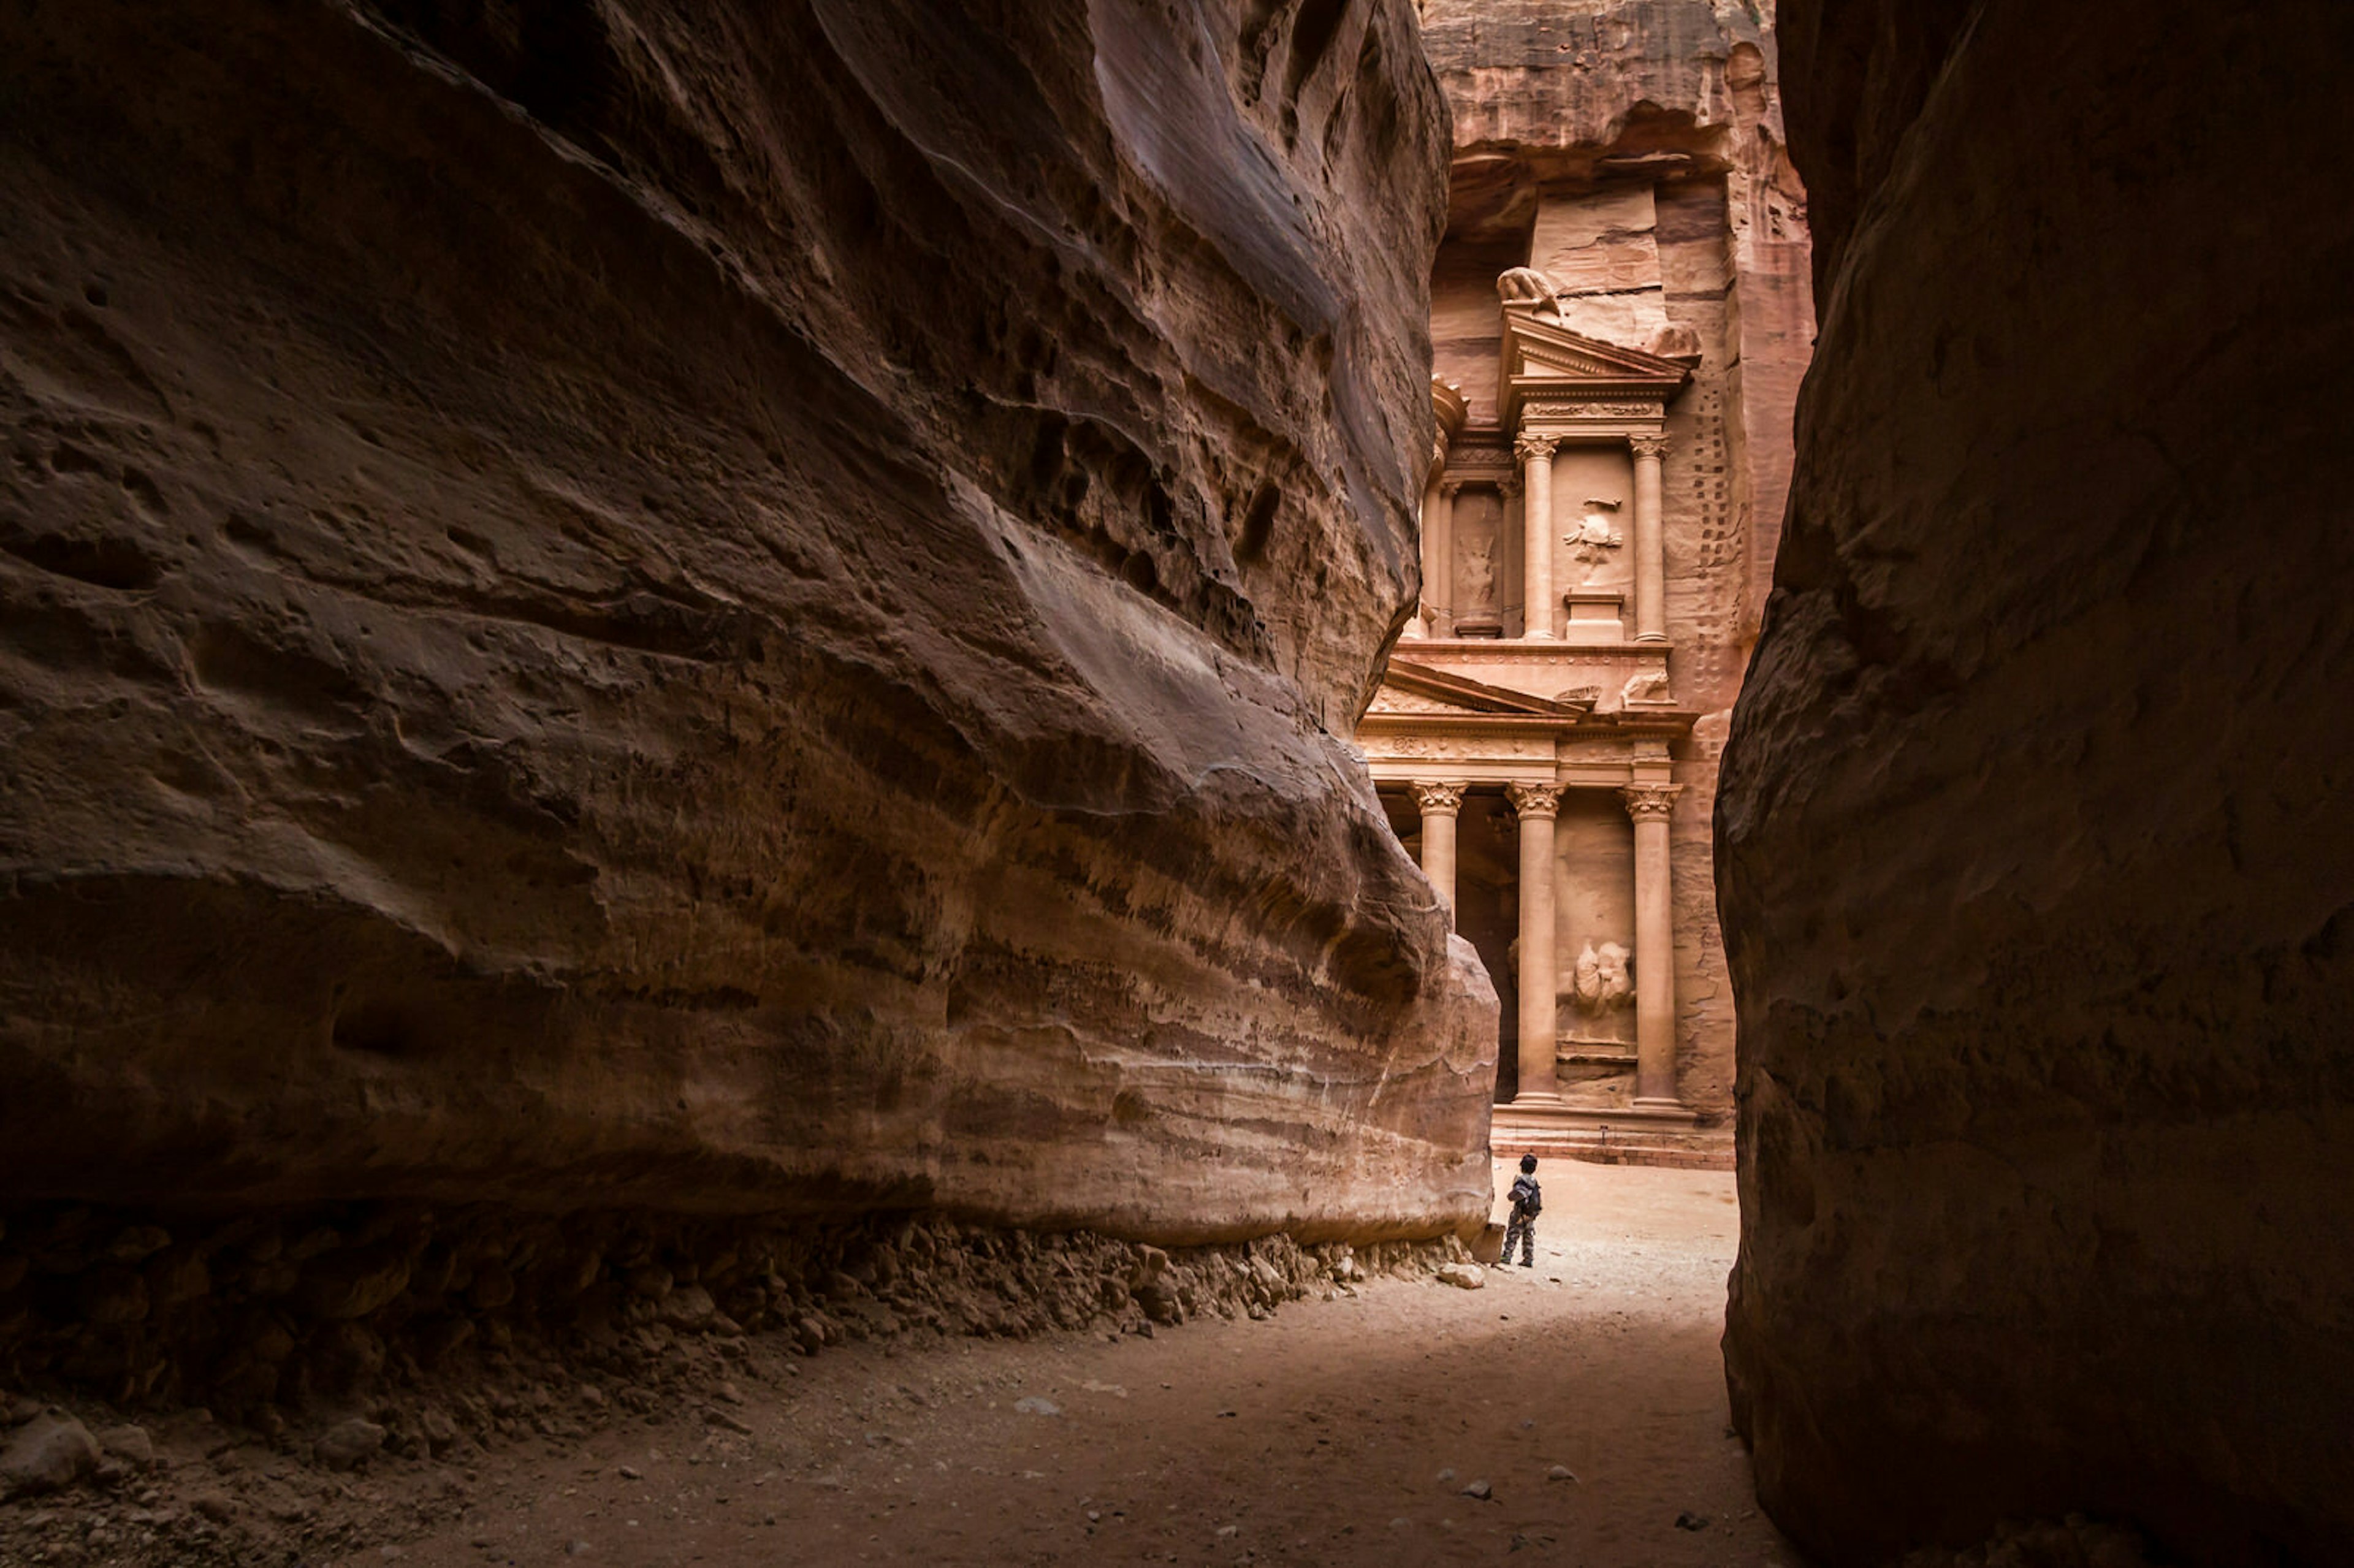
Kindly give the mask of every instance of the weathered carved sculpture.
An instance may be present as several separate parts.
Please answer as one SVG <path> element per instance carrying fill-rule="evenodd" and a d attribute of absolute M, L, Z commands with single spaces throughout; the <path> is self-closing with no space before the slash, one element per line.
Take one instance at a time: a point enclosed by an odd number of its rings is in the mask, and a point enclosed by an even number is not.
<path fill-rule="evenodd" d="M 1497 289 L 1500 300 L 1507 303 L 1534 303 L 1550 310 L 1555 310 L 1559 286 L 1547 273 L 1534 268 L 1517 267 L 1506 270 L 1497 279 Z"/>
<path fill-rule="evenodd" d="M 1561 537 L 1566 555 L 1582 568 L 1578 586 L 1585 586 L 1604 578 L 1617 576 L 1626 538 L 1615 521 L 1621 503 L 1612 499 L 1590 498 L 1586 500 L 1577 526 Z"/>
<path fill-rule="evenodd" d="M 1631 1009 L 1637 996 L 1632 977 L 1632 953 L 1617 941 L 1605 940 L 1598 948 L 1590 938 L 1585 944 L 1574 966 L 1572 982 L 1567 993 L 1577 1012 L 1597 1021 L 1608 1014 Z"/>

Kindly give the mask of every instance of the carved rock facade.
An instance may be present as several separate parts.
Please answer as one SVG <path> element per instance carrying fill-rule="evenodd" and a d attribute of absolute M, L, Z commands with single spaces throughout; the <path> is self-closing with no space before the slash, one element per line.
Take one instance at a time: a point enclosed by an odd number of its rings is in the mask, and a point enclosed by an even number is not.
<path fill-rule="evenodd" d="M 1151 1237 L 1432 1234 L 1483 1217 L 1495 1004 L 1331 726 L 1363 705 L 1380 647 L 1408 610 L 1427 407 L 1426 263 L 1441 223 L 1444 114 L 1403 0 L 1316 9 L 1077 0 L 1027 5 L 634 0 L 591 7 L 33 3 L 0 16 L 12 129 L 0 151 L 0 1187 L 12 1196 L 248 1204 L 365 1196 L 825 1213 L 890 1204 Z"/>
<path fill-rule="evenodd" d="M 2340 5 L 1787 0 L 1781 16 L 1793 142 L 1816 202 L 1824 312 L 1773 602 L 1725 758 L 1717 863 L 1740 1012 L 1743 1243 L 1725 1340 L 1735 1403 L 1767 1508 L 1808 1553 L 1829 1564 L 1886 1563 L 1919 1542 L 1982 1541 L 1999 1520 L 2092 1513 L 2141 1528 L 2166 1560 L 2221 1564 L 2354 1561 L 2354 845 L 2344 795 L 2354 770 L 2354 544 L 2344 522 L 2354 455 L 2341 430 L 2354 371 L 2339 259 L 2354 256 L 2354 206 L 2341 162 L 2307 182 L 2251 177 L 2246 149 L 2336 146 L 2354 18 Z"/>
<path fill-rule="evenodd" d="M 1416 848 L 1506 995 L 1500 1147 L 1626 1148 L 1729 1162 L 1734 1033 L 1712 900 L 1710 813 L 1716 755 L 1749 648 L 1783 506 L 1792 400 L 1808 350 L 1807 244 L 1802 194 L 1781 148 L 1769 18 L 1696 0 L 1572 6 L 1558 0 L 1427 0 L 1425 34 L 1455 115 L 1456 147 L 1448 230 L 1434 270 L 1433 325 L 1440 437 L 1423 501 L 1423 599 L 1360 735 L 1401 836 Z M 1563 791 L 1548 857 L 1532 850 L 1530 822 L 1508 809 L 1507 787 L 1542 784 Z M 1434 814 L 1412 792 L 1437 784 L 1458 789 L 1458 807 Z"/>

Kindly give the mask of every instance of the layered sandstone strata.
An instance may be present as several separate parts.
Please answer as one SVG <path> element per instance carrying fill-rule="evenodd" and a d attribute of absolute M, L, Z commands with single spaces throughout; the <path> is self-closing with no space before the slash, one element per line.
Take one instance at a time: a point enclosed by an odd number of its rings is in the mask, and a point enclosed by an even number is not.
<path fill-rule="evenodd" d="M 1726 1341 L 1734 1400 L 1774 1517 L 1826 1563 L 1877 1563 L 1909 1542 L 1982 1539 L 1999 1519 L 2086 1512 L 2136 1522 L 2177 1561 L 2337 1563 L 2354 1556 L 2354 1467 L 2343 1437 L 2354 1384 L 2354 846 L 2341 797 L 2354 768 L 2347 407 L 2354 366 L 2342 285 L 2354 232 L 2343 174 L 2265 175 L 2250 151 L 2334 147 L 2354 17 L 2307 5 L 1791 3 L 1782 15 L 1791 137 L 1815 203 L 1822 317 L 1776 595 L 1727 754 L 1719 814 L 1721 892 L 1741 1014 L 1743 1246 Z"/>
<path fill-rule="evenodd" d="M 273 1203 L 360 1196 L 822 1213 L 890 1204 L 1166 1239 L 1432 1234 L 1484 1218 L 1495 1005 L 1341 742 L 1413 589 L 1413 505 L 1429 439 L 1425 269 L 1441 223 L 1447 121 L 1403 5 L 935 4 L 630 0 L 588 7 L 37 1 L 0 17 L 9 127 L 0 151 L 0 1190 L 11 1197 Z"/>

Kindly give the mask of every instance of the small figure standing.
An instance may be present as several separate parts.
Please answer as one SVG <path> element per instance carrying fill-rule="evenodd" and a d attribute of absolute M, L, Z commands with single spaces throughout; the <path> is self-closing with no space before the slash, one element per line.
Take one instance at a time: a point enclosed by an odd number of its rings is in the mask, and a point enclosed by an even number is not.
<path fill-rule="evenodd" d="M 1533 1223 L 1542 1211 L 1542 1192 L 1534 1175 L 1538 1163 L 1534 1155 L 1523 1155 L 1520 1162 L 1520 1172 L 1510 1191 L 1511 1210 L 1500 1266 L 1508 1266 L 1516 1237 L 1522 1249 L 1522 1267 L 1533 1267 Z"/>

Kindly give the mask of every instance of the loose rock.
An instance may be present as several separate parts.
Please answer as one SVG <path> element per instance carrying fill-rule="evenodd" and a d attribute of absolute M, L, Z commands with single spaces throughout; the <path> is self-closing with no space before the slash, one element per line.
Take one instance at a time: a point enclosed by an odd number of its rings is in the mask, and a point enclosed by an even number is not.
<path fill-rule="evenodd" d="M 375 1454 L 383 1446 L 387 1434 L 386 1428 L 363 1418 L 354 1417 L 334 1426 L 316 1440 L 313 1452 L 319 1462 L 332 1468 L 340 1469 L 349 1468 Z"/>
<path fill-rule="evenodd" d="M 37 1493 L 67 1489 L 96 1469 L 101 1456 L 101 1446 L 83 1424 L 59 1412 L 44 1413 L 18 1428 L 0 1455 L 0 1486 L 18 1493 Z"/>

